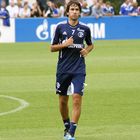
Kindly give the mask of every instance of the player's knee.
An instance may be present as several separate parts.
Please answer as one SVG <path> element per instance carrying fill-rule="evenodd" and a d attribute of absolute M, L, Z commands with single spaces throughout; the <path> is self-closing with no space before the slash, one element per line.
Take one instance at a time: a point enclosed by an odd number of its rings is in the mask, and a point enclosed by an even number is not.
<path fill-rule="evenodd" d="M 74 98 L 73 101 L 73 106 L 77 107 L 77 108 L 81 107 L 81 98 Z"/>
<path fill-rule="evenodd" d="M 73 104 L 76 106 L 80 106 L 80 103 L 78 99 L 77 99 L 73 101 Z"/>
<path fill-rule="evenodd" d="M 60 102 L 61 106 L 65 106 L 69 103 L 65 100 L 61 100 Z"/>

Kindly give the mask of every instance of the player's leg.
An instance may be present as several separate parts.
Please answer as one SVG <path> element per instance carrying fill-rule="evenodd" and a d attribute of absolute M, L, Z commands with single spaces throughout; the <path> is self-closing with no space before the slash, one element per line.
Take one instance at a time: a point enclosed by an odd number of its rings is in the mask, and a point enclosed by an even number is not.
<path fill-rule="evenodd" d="M 67 90 L 71 82 L 71 76 L 68 74 L 57 74 L 56 90 L 57 94 L 59 94 L 59 106 L 60 114 L 61 114 L 65 129 L 64 132 L 64 138 L 65 136 L 68 131 L 70 127 L 70 123 L 69 114 L 68 102 L 69 96 L 67 96 Z"/>
<path fill-rule="evenodd" d="M 68 103 L 69 97 L 70 96 L 65 96 L 59 95 L 59 107 L 60 113 L 62 117 L 62 118 L 65 128 L 64 132 L 65 130 L 64 135 L 65 136 L 68 131 L 70 127 L 69 111 Z"/>
<path fill-rule="evenodd" d="M 72 137 L 74 137 L 74 136 L 77 126 L 81 113 L 82 98 L 83 97 L 79 94 L 75 93 L 72 95 L 73 102 L 72 115 L 72 117 L 69 131 Z"/>
<path fill-rule="evenodd" d="M 72 122 L 78 123 L 80 117 L 81 111 L 82 97 L 80 94 L 74 93 L 72 96 L 73 103 L 72 116 Z"/>
<path fill-rule="evenodd" d="M 69 97 L 70 96 L 65 96 L 59 95 L 59 107 L 62 118 L 64 120 L 68 119 L 69 115 L 68 101 Z"/>
<path fill-rule="evenodd" d="M 74 87 L 72 88 L 73 90 L 74 95 L 73 93 L 72 97 L 73 103 L 72 114 L 72 118 L 70 126 L 69 132 L 72 137 L 74 137 L 74 136 L 77 126 L 81 113 L 82 99 L 83 92 L 85 79 L 85 75 L 83 74 L 78 74 L 80 75 L 75 75 L 72 80 L 72 84 L 70 84 Z"/>
<path fill-rule="evenodd" d="M 78 121 L 80 117 L 81 111 L 82 97 L 80 94 L 74 93 L 72 96 L 73 103 L 72 116 L 72 120 L 70 126 L 69 133 L 67 133 L 66 138 L 66 140 L 75 140 L 75 139 L 74 135 L 77 127 Z"/>

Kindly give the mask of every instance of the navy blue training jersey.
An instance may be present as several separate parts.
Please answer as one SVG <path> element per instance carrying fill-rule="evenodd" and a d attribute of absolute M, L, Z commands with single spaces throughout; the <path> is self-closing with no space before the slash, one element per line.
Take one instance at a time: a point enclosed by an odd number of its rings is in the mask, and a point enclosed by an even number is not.
<path fill-rule="evenodd" d="M 57 69 L 57 73 L 72 73 L 70 74 L 80 73 L 85 74 L 85 61 L 84 57 L 81 56 L 80 51 L 85 47 L 84 43 L 85 41 L 87 45 L 92 45 L 90 29 L 84 24 L 80 22 L 75 26 L 71 26 L 68 22 L 69 21 L 65 21 L 60 23 L 59 23 L 56 28 L 55 32 L 54 37 L 51 44 L 53 45 L 57 44 L 61 44 L 65 42 L 66 40 L 72 36 L 73 36 L 73 41 L 74 39 L 73 45 L 71 45 L 59 51 L 59 55 Z"/>

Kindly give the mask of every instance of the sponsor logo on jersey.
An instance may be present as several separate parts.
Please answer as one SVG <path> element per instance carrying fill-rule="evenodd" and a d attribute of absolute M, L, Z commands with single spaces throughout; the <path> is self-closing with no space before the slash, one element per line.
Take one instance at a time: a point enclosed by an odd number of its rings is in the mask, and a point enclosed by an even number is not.
<path fill-rule="evenodd" d="M 84 45 L 82 44 L 74 44 L 67 47 L 70 48 L 76 48 L 80 49 L 84 48 Z"/>

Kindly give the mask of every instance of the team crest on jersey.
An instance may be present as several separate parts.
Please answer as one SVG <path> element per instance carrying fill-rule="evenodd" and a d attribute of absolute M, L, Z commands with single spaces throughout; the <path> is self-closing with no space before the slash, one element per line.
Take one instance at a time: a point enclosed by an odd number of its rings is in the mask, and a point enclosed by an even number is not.
<path fill-rule="evenodd" d="M 79 32 L 78 35 L 78 37 L 82 38 L 84 35 L 84 33 L 83 32 Z"/>

